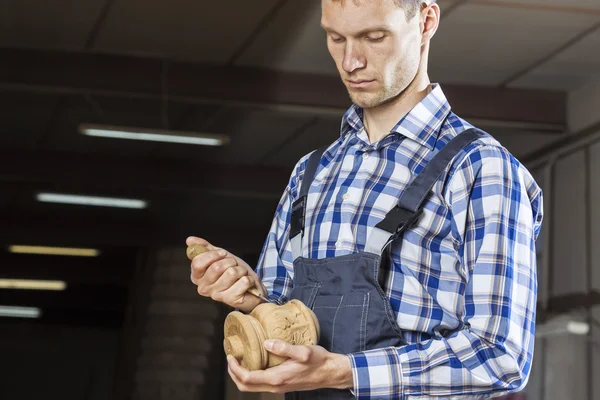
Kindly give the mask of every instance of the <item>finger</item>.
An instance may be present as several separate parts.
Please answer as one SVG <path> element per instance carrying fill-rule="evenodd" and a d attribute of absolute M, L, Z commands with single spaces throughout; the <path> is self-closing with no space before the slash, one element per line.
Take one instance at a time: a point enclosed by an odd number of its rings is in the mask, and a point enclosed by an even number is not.
<path fill-rule="evenodd" d="M 312 355 L 312 351 L 310 347 L 306 346 L 298 345 L 293 345 L 287 342 L 279 340 L 272 339 L 264 341 L 264 348 L 271 353 L 284 357 L 290 358 L 301 363 L 308 363 Z"/>
<path fill-rule="evenodd" d="M 228 372 L 233 381 L 236 385 L 239 390 L 243 392 L 267 392 L 266 388 L 255 387 L 257 386 L 255 385 L 243 383 L 246 379 L 246 375 L 248 371 L 242 368 L 234 357 L 229 356 L 227 357 L 228 365 Z"/>
<path fill-rule="evenodd" d="M 232 378 L 238 387 L 242 387 L 244 391 L 257 392 L 280 392 L 282 388 L 282 383 L 284 381 L 276 376 L 281 375 L 281 371 L 276 367 L 265 370 L 261 370 L 249 371 L 241 366 L 234 357 L 228 355 L 228 370 Z"/>
<path fill-rule="evenodd" d="M 237 265 L 234 259 L 227 258 L 212 265 L 207 271 L 205 278 L 209 283 L 213 278 L 214 274 L 216 278 L 210 286 L 215 290 L 221 292 L 226 290 L 236 283 L 239 279 L 248 274 L 248 271 L 245 267 Z"/>
<path fill-rule="evenodd" d="M 224 290 L 228 288 L 232 284 L 243 275 L 243 269 L 239 270 L 236 260 L 230 257 L 227 257 L 214 262 L 206 269 L 203 279 L 203 283 L 211 285 L 221 285 L 230 279 L 231 283 L 229 286 L 221 288 Z"/>
<path fill-rule="evenodd" d="M 248 289 L 254 285 L 250 278 L 246 275 L 237 280 L 230 288 L 220 293 L 221 299 L 228 304 L 233 305 L 239 304 L 243 304 L 247 298 L 247 296 L 253 296 L 252 294 L 248 293 Z"/>
<path fill-rule="evenodd" d="M 219 249 L 221 250 L 214 250 L 203 253 L 198 255 L 193 259 L 191 263 L 192 277 L 192 281 L 196 281 L 202 278 L 206 272 L 206 271 L 212 264 L 225 258 L 227 253 L 225 250 Z"/>

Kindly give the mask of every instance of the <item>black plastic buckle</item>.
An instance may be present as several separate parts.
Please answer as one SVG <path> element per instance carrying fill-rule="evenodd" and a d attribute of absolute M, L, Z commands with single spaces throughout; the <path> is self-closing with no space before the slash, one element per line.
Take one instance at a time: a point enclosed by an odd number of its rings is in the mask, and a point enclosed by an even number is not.
<path fill-rule="evenodd" d="M 292 211 L 290 221 L 290 238 L 294 237 L 298 234 L 302 233 L 304 229 L 304 223 L 306 200 L 306 196 L 302 196 L 302 197 L 296 200 L 292 205 Z"/>
<path fill-rule="evenodd" d="M 416 212 L 399 207 L 401 206 L 396 205 L 391 211 L 393 221 L 399 221 L 399 223 L 396 227 L 394 233 L 391 238 L 391 240 L 395 240 L 399 238 L 404 232 L 417 222 L 422 213 L 423 209 L 421 206 Z"/>

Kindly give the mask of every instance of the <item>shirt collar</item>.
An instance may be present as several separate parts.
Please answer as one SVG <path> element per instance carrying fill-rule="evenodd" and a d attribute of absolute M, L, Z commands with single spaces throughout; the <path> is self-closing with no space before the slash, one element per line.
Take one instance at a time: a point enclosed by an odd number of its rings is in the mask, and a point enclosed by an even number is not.
<path fill-rule="evenodd" d="M 450 105 L 440 85 L 436 83 L 432 85 L 432 90 L 407 114 L 394 126 L 390 133 L 397 133 L 422 145 L 426 146 L 430 149 L 434 149 L 438 134 L 440 129 L 451 109 Z M 346 112 L 342 118 L 341 135 L 343 137 L 349 134 L 355 134 L 359 132 L 364 128 L 363 121 L 363 109 L 353 104 Z"/>

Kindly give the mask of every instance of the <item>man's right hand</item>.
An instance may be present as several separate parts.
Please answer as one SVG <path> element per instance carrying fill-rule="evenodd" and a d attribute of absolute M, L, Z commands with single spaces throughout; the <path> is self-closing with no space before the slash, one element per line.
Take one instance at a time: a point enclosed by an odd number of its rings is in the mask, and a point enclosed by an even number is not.
<path fill-rule="evenodd" d="M 191 280 L 197 287 L 198 293 L 202 296 L 209 297 L 216 301 L 221 302 L 245 312 L 251 311 L 263 301 L 246 291 L 255 285 L 266 297 L 266 291 L 256 274 L 246 262 L 225 250 L 214 246 L 204 239 L 192 236 L 187 238 L 186 245 L 199 244 L 207 248 L 207 252 L 195 256 L 191 263 Z"/>

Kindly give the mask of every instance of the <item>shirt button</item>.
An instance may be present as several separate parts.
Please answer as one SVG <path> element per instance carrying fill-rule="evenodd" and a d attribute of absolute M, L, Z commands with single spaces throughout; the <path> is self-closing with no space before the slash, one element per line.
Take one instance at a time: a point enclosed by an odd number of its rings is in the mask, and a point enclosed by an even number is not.
<path fill-rule="evenodd" d="M 348 195 L 350 194 L 346 193 L 343 195 L 343 200 L 348 200 L 350 196 Z"/>
<path fill-rule="evenodd" d="M 335 244 L 336 248 L 337 248 L 341 247 L 342 243 L 341 241 L 337 241 Z"/>
<path fill-rule="evenodd" d="M 369 155 L 369 153 L 365 152 L 366 153 L 363 153 L 362 157 L 364 158 L 362 159 L 366 159 L 364 160 L 368 159 Z"/>

